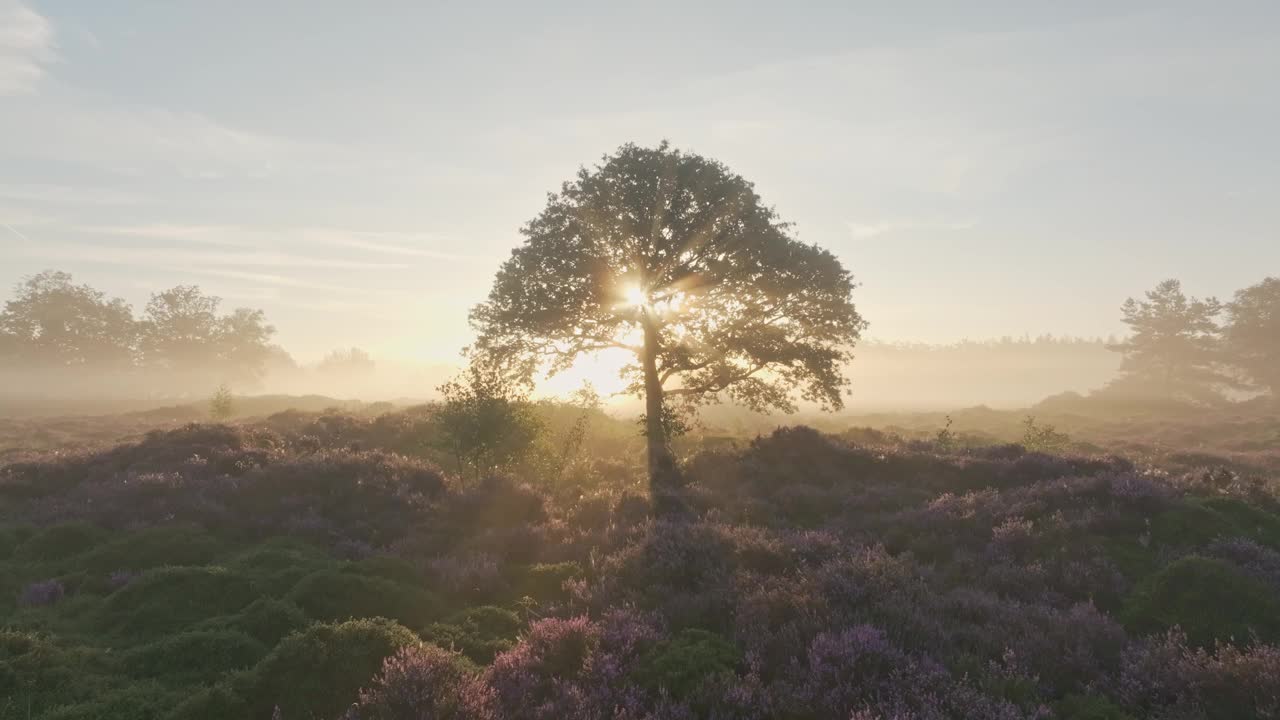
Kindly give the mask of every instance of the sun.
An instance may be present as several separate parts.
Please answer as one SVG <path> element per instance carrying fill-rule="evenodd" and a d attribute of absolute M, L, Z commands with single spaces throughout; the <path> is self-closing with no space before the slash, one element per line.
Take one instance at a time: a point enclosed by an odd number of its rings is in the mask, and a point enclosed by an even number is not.
<path fill-rule="evenodd" d="M 622 289 L 623 296 L 626 304 L 630 306 L 639 307 L 647 304 L 648 299 L 642 288 L 637 284 L 627 284 Z"/>

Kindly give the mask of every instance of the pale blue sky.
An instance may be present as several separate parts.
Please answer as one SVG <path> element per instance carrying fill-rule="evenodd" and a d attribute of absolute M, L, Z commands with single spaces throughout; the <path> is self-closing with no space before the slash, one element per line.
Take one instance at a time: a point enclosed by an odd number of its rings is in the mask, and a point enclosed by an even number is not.
<path fill-rule="evenodd" d="M 353 343 L 378 353 L 448 361 L 467 340 L 465 317 L 549 190 L 624 141 L 672 143 L 717 158 L 747 177 L 805 239 L 833 249 L 860 278 L 859 303 L 877 339 L 937 341 L 1044 332 L 1093 335 L 1117 332 L 1119 302 L 1166 277 L 1180 277 L 1190 293 L 1222 296 L 1280 270 L 1280 2 L 667 3 L 572 3 L 0 1 L 0 284 L 4 289 L 42 268 L 57 267 L 140 306 L 153 289 L 194 281 L 235 305 L 261 306 L 280 329 L 279 341 L 304 359 Z"/>

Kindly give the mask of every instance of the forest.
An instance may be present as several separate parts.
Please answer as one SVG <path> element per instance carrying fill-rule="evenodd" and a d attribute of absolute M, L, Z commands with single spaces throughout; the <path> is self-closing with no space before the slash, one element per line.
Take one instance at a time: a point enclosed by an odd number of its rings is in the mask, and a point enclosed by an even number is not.
<path fill-rule="evenodd" d="M 625 145 L 551 194 L 469 318 L 476 335 L 462 366 L 417 400 L 383 401 L 260 393 L 274 368 L 295 367 L 261 309 L 231 309 L 191 284 L 154 293 L 141 312 L 56 270 L 23 279 L 0 313 L 0 365 L 14 382 L 7 397 L 84 400 L 41 418 L 14 405 L 0 416 L 0 718 L 13 720 L 257 718 L 276 720 L 655 720 L 1230 719 L 1280 717 L 1280 278 L 1264 278 L 1225 301 L 1188 296 L 1174 279 L 1116 305 L 1129 334 L 1109 341 L 1046 337 L 925 348 L 881 343 L 888 367 L 928 354 L 961 375 L 991 358 L 1114 358 L 1115 370 L 1072 392 L 1066 382 L 1022 405 L 853 405 L 867 322 L 854 303 L 857 282 L 832 253 L 797 239 L 748 182 L 717 161 L 662 145 Z M 613 408 L 590 385 L 567 397 L 539 396 L 538 380 L 606 348 L 635 357 L 624 371 L 637 406 Z M 353 348 L 333 352 L 315 368 L 319 378 L 378 372 L 375 357 Z M 130 408 L 93 411 L 108 382 Z"/>

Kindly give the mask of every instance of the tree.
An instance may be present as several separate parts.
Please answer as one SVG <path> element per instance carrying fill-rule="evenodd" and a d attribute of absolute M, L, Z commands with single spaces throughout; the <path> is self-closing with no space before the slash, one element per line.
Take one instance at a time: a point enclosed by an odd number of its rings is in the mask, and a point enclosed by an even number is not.
<path fill-rule="evenodd" d="M 71 274 L 49 270 L 24 279 L 15 289 L 15 297 L 7 302 L 0 316 L 0 337 L 9 361 L 19 366 L 47 368 L 65 367 L 107 369 L 128 369 L 134 361 L 137 328 L 129 306 L 120 298 L 107 299 L 104 294 L 87 285 L 74 285 Z"/>
<path fill-rule="evenodd" d="M 376 369 L 376 364 L 372 357 L 365 351 L 357 347 L 352 347 L 347 350 L 340 349 L 334 350 L 326 354 L 319 364 L 317 369 L 325 373 L 345 375 L 362 375 L 371 373 Z"/>
<path fill-rule="evenodd" d="M 204 294 L 197 285 L 181 285 L 152 295 L 145 309 L 142 324 L 141 354 L 145 366 L 181 374 L 210 374 L 241 382 L 258 380 L 273 352 L 269 342 L 276 329 L 267 323 L 261 310 L 239 308 L 225 316 L 218 315 L 221 298 Z"/>
<path fill-rule="evenodd" d="M 1223 329 L 1225 351 L 1229 364 L 1239 369 L 1254 386 L 1267 389 L 1273 398 L 1280 398 L 1280 278 L 1269 277 L 1254 285 L 1237 292 L 1233 301 L 1226 304 L 1227 322 Z"/>
<path fill-rule="evenodd" d="M 205 295 L 196 285 L 180 285 L 152 295 L 144 310 L 141 348 L 144 363 L 150 367 L 174 371 L 180 371 L 211 366 L 219 331 L 219 319 L 217 313 L 221 300 L 217 297 Z"/>
<path fill-rule="evenodd" d="M 234 401 L 230 388 L 225 384 L 218 387 L 210 401 L 210 417 L 217 422 L 224 422 L 229 419 L 234 413 Z"/>
<path fill-rule="evenodd" d="M 437 414 L 439 428 L 438 437 L 446 449 L 454 454 L 460 473 L 469 466 L 478 481 L 486 473 L 517 462 L 532 448 L 542 429 L 527 398 L 495 364 L 480 358 L 474 360 L 461 375 L 446 382 L 438 388 L 444 398 Z"/>
<path fill-rule="evenodd" d="M 1124 381 L 1132 387 L 1148 390 L 1168 398 L 1203 400 L 1217 398 L 1217 387 L 1229 381 L 1217 368 L 1219 328 L 1215 320 L 1223 306 L 1214 298 L 1188 298 L 1183 292 L 1179 281 L 1171 279 L 1160 283 L 1140 301 L 1130 298 L 1122 305 L 1123 320 L 1133 332 L 1128 339 L 1109 347 L 1124 354 L 1121 370 Z"/>
<path fill-rule="evenodd" d="M 673 149 L 665 142 L 653 149 L 626 144 L 593 169 L 582 168 L 521 231 L 524 241 L 499 270 L 487 301 L 473 309 L 470 319 L 478 334 L 475 349 L 508 362 L 515 376 L 527 380 L 542 366 L 552 373 L 568 368 L 582 355 L 616 348 L 635 354 L 636 362 L 628 368 L 632 392 L 645 398 L 645 428 L 651 489 L 664 495 L 679 479 L 665 428 L 673 403 L 688 408 L 725 397 L 757 410 L 795 410 L 795 393 L 830 410 L 842 407 L 843 369 L 865 324 L 852 302 L 853 278 L 830 252 L 798 241 L 772 209 L 762 204 L 752 184 L 715 161 Z"/>
<path fill-rule="evenodd" d="M 219 319 L 215 343 L 215 356 L 226 376 L 244 382 L 257 382 L 266 371 L 268 364 L 276 354 L 277 349 L 270 342 L 276 328 L 266 322 L 264 312 L 259 309 L 237 308 L 230 314 Z"/>

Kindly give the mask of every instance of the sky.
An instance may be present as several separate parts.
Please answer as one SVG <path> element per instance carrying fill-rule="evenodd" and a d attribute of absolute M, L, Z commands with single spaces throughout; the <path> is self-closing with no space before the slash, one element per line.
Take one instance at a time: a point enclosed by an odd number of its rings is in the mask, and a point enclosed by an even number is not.
<path fill-rule="evenodd" d="M 860 280 L 856 301 L 877 340 L 937 342 L 1043 333 L 1096 336 L 1122 332 L 1118 305 L 1168 276 L 1181 279 L 1189 293 L 1224 297 L 1280 269 L 1280 2 L 791 2 L 499 3 L 0 0 L 0 287 L 47 268 L 61 269 L 140 308 L 150 293 L 180 283 L 196 283 L 231 306 L 261 307 L 278 329 L 278 341 L 303 361 L 353 344 L 385 357 L 448 363 L 469 340 L 466 311 L 485 297 L 494 273 L 553 189 L 624 142 L 660 142 L 718 159 L 748 179 L 803 240 L 830 248 Z"/>

